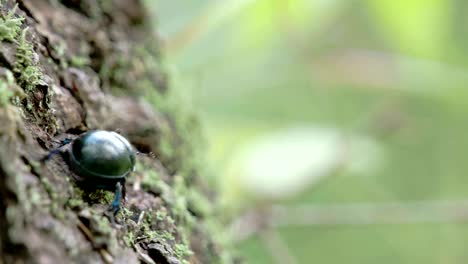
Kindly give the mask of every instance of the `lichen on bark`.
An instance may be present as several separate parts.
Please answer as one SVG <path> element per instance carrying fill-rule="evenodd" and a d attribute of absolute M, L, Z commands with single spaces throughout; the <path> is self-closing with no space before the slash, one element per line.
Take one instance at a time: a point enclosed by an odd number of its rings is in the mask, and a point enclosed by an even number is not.
<path fill-rule="evenodd" d="M 227 263 L 234 261 L 217 234 L 219 227 L 212 209 L 213 195 L 203 180 L 196 143 L 200 142 L 197 131 L 198 123 L 192 113 L 181 111 L 174 100 L 170 99 L 178 91 L 173 91 L 165 71 L 157 37 L 140 1 L 111 0 L 101 1 L 86 0 L 81 1 L 24 0 L 20 1 L 2 0 L 0 6 L 0 130 L 0 260 L 6 263 Z M 85 131 L 93 129 L 115 130 L 127 137 L 142 155 L 138 155 L 137 170 L 127 180 L 127 198 L 113 225 L 106 214 L 107 206 L 112 197 L 110 191 L 86 189 L 77 186 L 65 161 L 58 154 L 45 164 L 40 160 L 64 138 L 74 138 Z"/>

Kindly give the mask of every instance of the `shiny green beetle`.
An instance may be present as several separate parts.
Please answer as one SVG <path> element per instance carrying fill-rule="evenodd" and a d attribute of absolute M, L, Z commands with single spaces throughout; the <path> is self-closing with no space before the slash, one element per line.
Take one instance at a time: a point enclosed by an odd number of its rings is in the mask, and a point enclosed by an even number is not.
<path fill-rule="evenodd" d="M 60 148 L 71 143 L 71 148 L 67 151 L 63 153 L 69 166 L 74 173 L 75 179 L 82 185 L 88 188 L 107 189 L 111 189 L 115 188 L 115 196 L 110 208 L 115 214 L 119 211 L 121 196 L 125 199 L 125 179 L 135 168 L 135 152 L 127 139 L 115 132 L 102 130 L 93 130 L 85 133 L 73 140 L 65 140 L 61 147 L 52 151 L 46 156 L 44 160 L 48 160 L 52 156 L 60 152 Z"/>

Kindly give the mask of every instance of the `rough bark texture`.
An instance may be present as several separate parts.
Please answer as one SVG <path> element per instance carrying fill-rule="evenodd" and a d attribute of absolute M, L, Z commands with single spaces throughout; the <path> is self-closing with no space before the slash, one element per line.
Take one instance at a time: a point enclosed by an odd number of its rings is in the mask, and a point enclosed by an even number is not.
<path fill-rule="evenodd" d="M 171 98 L 171 89 L 162 66 L 158 44 L 141 2 L 134 0 L 61 0 L 26 0 L 20 1 L 2 0 L 0 9 L 0 261 L 6 263 L 218 263 L 231 261 L 218 240 L 212 207 L 206 196 L 209 192 L 199 175 L 196 141 L 197 121 L 188 113 L 184 113 Z M 115 130 L 127 137 L 140 152 L 149 155 L 138 155 L 137 170 L 127 180 L 127 198 L 113 225 L 105 212 L 113 196 L 111 191 L 78 188 L 66 162 L 59 154 L 47 162 L 40 162 L 50 149 L 58 147 L 64 138 L 73 138 L 90 129 Z"/>

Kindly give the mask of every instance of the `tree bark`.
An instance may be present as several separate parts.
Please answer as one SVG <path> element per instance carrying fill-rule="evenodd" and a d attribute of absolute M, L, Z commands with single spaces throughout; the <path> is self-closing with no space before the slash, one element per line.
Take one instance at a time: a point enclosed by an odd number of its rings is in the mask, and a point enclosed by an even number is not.
<path fill-rule="evenodd" d="M 172 96 L 177 94 L 169 84 L 160 53 L 159 42 L 153 31 L 152 24 L 141 2 L 128 0 L 61 0 L 2 0 L 0 8 L 0 255 L 0 263 L 219 263 L 232 261 L 219 238 L 218 228 L 208 195 L 213 196 L 200 177 L 199 147 L 193 144 L 199 141 L 196 118 L 189 112 L 184 112 Z M 141 155 L 137 155 L 137 170 L 126 179 L 127 197 L 113 224 L 106 210 L 112 198 L 112 192 L 98 189 L 77 187 L 67 162 L 58 154 L 45 163 L 41 160 L 52 149 L 59 147 L 64 138 L 74 139 L 83 132 L 94 129 L 114 130 L 127 137 Z"/>

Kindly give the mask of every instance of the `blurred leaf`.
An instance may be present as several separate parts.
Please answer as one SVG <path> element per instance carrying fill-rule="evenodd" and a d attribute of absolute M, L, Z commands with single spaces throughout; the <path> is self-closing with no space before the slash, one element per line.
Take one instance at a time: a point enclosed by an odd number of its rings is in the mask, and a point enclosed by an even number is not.
<path fill-rule="evenodd" d="M 446 33 L 448 29 L 450 1 L 440 0 L 367 0 L 374 17 L 383 29 L 386 37 L 393 41 L 401 51 L 410 55 L 422 56 L 436 58 L 440 58 L 446 47 Z"/>
<path fill-rule="evenodd" d="M 243 46 L 247 44 L 251 47 L 263 47 L 266 45 L 271 45 L 279 40 L 284 41 L 291 41 L 289 34 L 312 32 L 322 28 L 325 23 L 331 20 L 339 6 L 335 0 L 257 0 L 245 8 L 243 13 L 239 20 L 240 24 L 239 26 L 240 34 L 237 39 L 241 42 L 245 42 Z"/>
<path fill-rule="evenodd" d="M 262 137 L 248 146 L 240 155 L 239 165 L 241 173 L 240 178 L 243 185 L 257 196 L 267 198 L 280 198 L 291 195 L 303 190 L 308 186 L 331 174 L 332 171 L 339 167 L 346 148 L 339 131 L 332 129 L 317 127 L 319 128 L 300 128 L 285 129 L 285 131 L 273 132 Z"/>
<path fill-rule="evenodd" d="M 333 175 L 339 169 L 343 169 L 355 175 L 367 174 L 368 170 L 374 170 L 379 164 L 380 152 L 374 140 L 359 135 L 347 135 L 335 128 L 302 126 L 270 132 L 247 145 L 238 151 L 233 163 L 236 169 L 235 178 L 242 187 L 260 200 L 279 199 L 294 195 L 319 182 L 324 178 Z M 231 184 L 226 188 L 232 188 Z"/>

